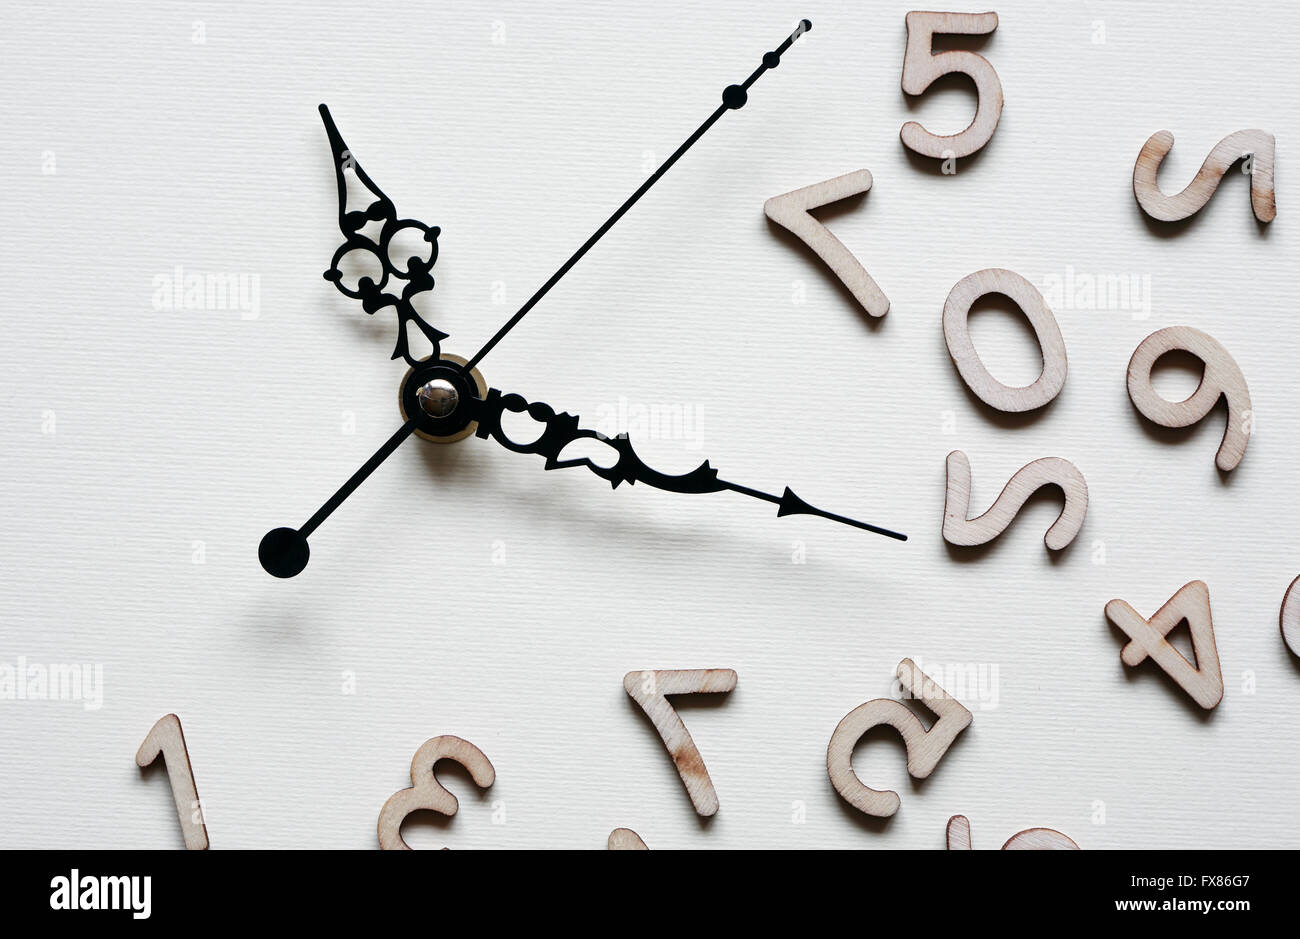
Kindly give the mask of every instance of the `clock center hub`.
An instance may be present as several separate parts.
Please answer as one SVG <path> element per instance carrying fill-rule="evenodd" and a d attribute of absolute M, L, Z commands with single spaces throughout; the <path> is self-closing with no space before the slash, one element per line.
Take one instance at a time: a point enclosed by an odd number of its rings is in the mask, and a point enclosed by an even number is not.
<path fill-rule="evenodd" d="M 459 395 L 455 387 L 450 382 L 443 378 L 436 378 L 421 386 L 417 391 L 417 399 L 424 414 L 435 419 L 448 417 L 455 411 L 459 403 Z"/>
<path fill-rule="evenodd" d="M 454 442 L 472 434 L 476 428 L 474 403 L 486 397 L 487 385 L 476 369 L 466 372 L 463 367 L 467 360 L 448 353 L 437 359 L 425 359 L 409 369 L 403 379 L 399 394 L 399 406 L 404 420 L 414 420 L 416 424 L 415 434 L 427 440 L 443 443 Z"/>

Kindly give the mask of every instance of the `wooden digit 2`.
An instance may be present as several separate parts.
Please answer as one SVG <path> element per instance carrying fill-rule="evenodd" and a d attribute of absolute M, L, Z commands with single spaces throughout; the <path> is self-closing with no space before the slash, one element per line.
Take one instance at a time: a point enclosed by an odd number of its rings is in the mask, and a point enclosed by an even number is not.
<path fill-rule="evenodd" d="M 1064 386 L 1068 366 L 1064 341 L 1053 313 L 1036 287 L 1021 275 L 1005 269 L 986 269 L 968 275 L 953 287 L 945 303 L 942 320 L 945 340 L 950 355 L 964 381 L 983 402 L 1000 411 L 1016 413 L 1039 409 L 1055 399 Z M 971 306 L 980 298 L 993 293 L 1005 295 L 1014 302 L 1025 315 L 1033 328 L 1042 354 L 1043 368 L 1038 378 L 1027 387 L 1010 387 L 996 380 L 983 364 L 974 347 L 968 328 L 968 317 Z"/>
<path fill-rule="evenodd" d="M 1213 709 L 1222 699 L 1224 688 L 1213 628 L 1207 584 L 1198 580 L 1187 583 L 1148 620 L 1122 599 L 1113 599 L 1105 605 L 1105 616 L 1130 638 L 1121 651 L 1121 659 L 1126 666 L 1135 667 L 1150 657 L 1204 709 Z M 1165 637 L 1184 620 L 1188 622 L 1196 665 L 1191 664 Z"/>
<path fill-rule="evenodd" d="M 159 755 L 163 755 L 186 850 L 208 850 L 209 840 L 191 764 L 180 721 L 176 714 L 170 712 L 155 723 L 138 749 L 135 760 L 140 768 L 150 766 Z"/>
<path fill-rule="evenodd" d="M 866 192 L 872 187 L 872 176 L 867 169 L 857 171 L 811 185 L 768 199 L 764 205 L 765 216 L 794 234 L 814 251 L 848 289 L 866 312 L 873 317 L 882 317 L 889 312 L 889 300 L 854 254 L 823 224 L 809 213 L 813 210 Z"/>
<path fill-rule="evenodd" d="M 1003 844 L 1002 850 L 1076 850 L 1080 847 L 1070 838 L 1063 833 L 1053 829 L 1043 828 L 1032 828 L 1016 833 Z M 952 850 L 968 850 L 972 848 L 971 829 L 969 819 L 961 815 L 951 816 L 947 826 L 947 849 Z"/>
<path fill-rule="evenodd" d="M 971 496 L 971 469 L 969 460 L 964 452 L 956 449 L 947 456 L 947 477 L 942 534 L 947 543 L 959 546 L 975 546 L 991 542 L 1008 528 L 1020 509 L 1032 494 L 1044 486 L 1057 485 L 1066 496 L 1061 513 L 1045 534 L 1044 542 L 1050 550 L 1061 550 L 1072 542 L 1081 528 L 1087 511 L 1088 491 L 1083 475 L 1070 461 L 1056 457 L 1044 457 L 1027 464 L 1013 475 L 991 507 L 984 513 L 974 518 L 967 518 Z"/>
<path fill-rule="evenodd" d="M 982 35 L 991 33 L 997 28 L 998 18 L 996 12 L 966 13 L 912 11 L 906 14 L 907 39 L 901 82 L 902 91 L 908 95 L 922 95 L 938 78 L 951 73 L 964 73 L 974 81 L 977 93 L 977 110 L 971 123 L 964 131 L 948 136 L 935 135 L 913 120 L 905 123 L 899 131 L 903 145 L 919 154 L 936 159 L 961 158 L 971 155 L 986 145 L 996 129 L 1003 106 L 1002 86 L 993 65 L 981 55 L 967 50 L 953 50 L 932 54 L 932 43 L 934 34 Z"/>
<path fill-rule="evenodd" d="M 908 773 L 915 778 L 922 779 L 930 775 L 955 739 L 972 721 L 972 713 L 920 671 L 911 659 L 904 659 L 898 666 L 897 674 L 901 687 L 920 700 L 938 717 L 928 731 L 913 711 L 898 701 L 884 698 L 871 700 L 850 711 L 835 728 L 827 748 L 827 769 L 832 785 L 844 800 L 866 814 L 879 817 L 893 816 L 899 808 L 900 800 L 895 791 L 877 790 L 863 784 L 852 769 L 852 752 L 859 739 L 872 728 L 886 723 L 898 730 L 905 744 Z"/>
<path fill-rule="evenodd" d="M 380 847 L 384 850 L 410 850 L 401 836 L 401 826 L 407 816 L 416 810 L 429 810 L 453 817 L 458 812 L 458 799 L 437 781 L 434 771 L 438 760 L 451 759 L 466 769 L 477 786 L 485 789 L 491 787 L 495 780 L 495 770 L 486 756 L 472 743 L 451 734 L 428 739 L 417 751 L 411 763 L 412 787 L 395 792 L 384 804 L 379 815 L 377 830 Z"/>
<path fill-rule="evenodd" d="M 1244 456 L 1252 426 L 1251 400 L 1244 375 L 1234 359 L 1218 341 L 1204 332 L 1189 326 L 1173 326 L 1156 331 L 1141 342 L 1132 355 L 1127 369 L 1127 389 L 1133 404 L 1144 417 L 1156 424 L 1172 428 L 1187 427 L 1201 420 L 1211 412 L 1221 396 L 1226 398 L 1228 413 L 1224 434 L 1216 455 L 1216 465 L 1222 472 L 1229 472 L 1239 464 Z M 1204 362 L 1203 376 L 1195 392 L 1183 401 L 1171 402 L 1159 395 L 1151 383 L 1151 369 L 1162 356 L 1174 350 L 1186 351 Z"/>
<path fill-rule="evenodd" d="M 1272 134 L 1257 128 L 1232 133 L 1215 145 L 1190 184 L 1178 194 L 1166 196 L 1159 188 L 1157 181 L 1158 169 L 1174 144 L 1173 134 L 1166 130 L 1159 131 L 1148 139 L 1139 153 L 1133 172 L 1133 189 L 1136 198 L 1144 213 L 1157 220 L 1167 222 L 1183 220 L 1198 212 L 1212 197 L 1229 168 L 1240 159 L 1249 158 L 1251 204 L 1254 215 L 1262 223 L 1271 222 L 1276 216 L 1274 184 L 1275 140 Z"/>

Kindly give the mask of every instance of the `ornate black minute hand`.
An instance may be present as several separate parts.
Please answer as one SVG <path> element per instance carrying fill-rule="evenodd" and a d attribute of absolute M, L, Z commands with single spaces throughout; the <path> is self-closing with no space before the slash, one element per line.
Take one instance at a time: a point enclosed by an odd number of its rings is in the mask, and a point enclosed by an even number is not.
<path fill-rule="evenodd" d="M 511 451 L 543 455 L 547 470 L 584 466 L 616 488 L 622 483 L 640 483 L 666 491 L 695 494 L 732 491 L 778 505 L 777 517 L 800 514 L 815 515 L 899 540 L 907 541 L 907 536 L 891 530 L 819 509 L 805 502 L 788 487 L 779 496 L 723 480 L 707 461 L 688 473 L 680 475 L 664 474 L 646 465 L 636 453 L 627 436 L 609 437 L 592 429 L 580 427 L 580 418 L 567 412 L 559 413 L 543 402 L 529 402 L 518 394 L 505 394 L 492 387 L 483 399 L 473 398 L 467 402 L 470 418 L 477 422 L 476 437 L 493 439 Z M 506 411 L 526 414 L 545 426 L 540 436 L 530 443 L 520 444 L 508 437 L 502 429 L 502 416 Z M 593 438 L 607 444 L 618 455 L 610 466 L 601 466 L 586 457 L 564 458 L 564 451 L 572 442 Z"/>

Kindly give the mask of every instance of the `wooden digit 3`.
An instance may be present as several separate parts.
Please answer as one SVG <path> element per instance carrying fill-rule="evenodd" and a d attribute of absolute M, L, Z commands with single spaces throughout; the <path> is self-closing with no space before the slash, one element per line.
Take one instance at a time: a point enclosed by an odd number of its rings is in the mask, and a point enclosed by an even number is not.
<path fill-rule="evenodd" d="M 495 769 L 482 751 L 464 739 L 449 734 L 428 739 L 417 751 L 411 763 L 412 787 L 395 792 L 384 804 L 379 815 L 377 830 L 381 850 L 410 850 L 401 836 L 401 826 L 407 816 L 416 810 L 429 810 L 448 816 L 454 816 L 458 810 L 458 799 L 439 783 L 435 776 L 435 764 L 441 759 L 451 759 L 466 769 L 477 786 L 485 789 L 491 787 L 495 780 Z"/>

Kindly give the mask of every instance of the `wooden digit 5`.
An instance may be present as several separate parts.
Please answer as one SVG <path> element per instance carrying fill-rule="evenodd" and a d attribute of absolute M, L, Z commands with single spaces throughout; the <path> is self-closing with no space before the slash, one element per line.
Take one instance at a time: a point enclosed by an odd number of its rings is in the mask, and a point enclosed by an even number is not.
<path fill-rule="evenodd" d="M 794 234 L 814 251 L 848 289 L 866 312 L 873 317 L 882 317 L 889 312 L 889 300 L 854 254 L 823 224 L 809 213 L 813 210 L 866 192 L 872 187 L 872 176 L 868 170 L 862 169 L 768 199 L 764 205 L 765 216 Z"/>
<path fill-rule="evenodd" d="M 1032 828 L 1016 833 L 1004 843 L 1001 850 L 1078 850 L 1079 846 L 1071 838 L 1056 830 L 1045 828 Z M 952 850 L 968 850 L 972 848 L 972 841 L 969 819 L 961 815 L 951 816 L 947 826 L 947 849 Z"/>
<path fill-rule="evenodd" d="M 1230 134 L 1215 145 L 1190 184 L 1178 194 L 1167 196 L 1158 188 L 1157 171 L 1174 144 L 1173 133 L 1163 129 L 1149 138 L 1140 151 L 1133 172 L 1133 188 L 1136 199 L 1144 212 L 1154 219 L 1167 222 L 1183 220 L 1198 212 L 1212 197 L 1228 169 L 1240 159 L 1249 159 L 1250 195 L 1253 213 L 1260 222 L 1269 223 L 1276 217 L 1274 185 L 1275 142 L 1274 135 L 1259 129 L 1247 129 Z"/>
<path fill-rule="evenodd" d="M 1222 699 L 1224 688 L 1213 628 L 1207 584 L 1199 580 L 1186 583 L 1149 621 L 1123 600 L 1113 599 L 1105 605 L 1105 616 L 1130 638 L 1121 651 L 1121 659 L 1126 666 L 1135 667 L 1150 657 L 1204 709 L 1213 709 Z M 1184 620 L 1188 623 L 1196 665 L 1191 664 L 1165 637 Z"/>
<path fill-rule="evenodd" d="M 412 787 L 395 792 L 384 804 L 379 815 L 377 830 L 380 847 L 384 850 L 410 850 L 401 836 L 401 826 L 407 816 L 416 810 L 429 810 L 453 817 L 458 812 L 458 799 L 439 783 L 435 776 L 435 764 L 441 759 L 451 759 L 466 769 L 477 786 L 485 789 L 491 787 L 495 780 L 495 769 L 482 751 L 464 739 L 449 734 L 428 739 L 417 751 L 411 763 Z"/>
<path fill-rule="evenodd" d="M 161 754 L 164 759 L 186 849 L 191 850 L 208 850 L 209 840 L 191 764 L 180 721 L 176 714 L 170 712 L 155 723 L 138 749 L 135 760 L 140 768 L 149 767 Z"/>
<path fill-rule="evenodd" d="M 852 753 L 859 739 L 872 728 L 886 723 L 898 730 L 905 743 L 908 773 L 919 780 L 928 777 L 956 738 L 972 721 L 972 713 L 918 669 L 911 659 L 904 659 L 898 666 L 897 674 L 901 686 L 914 697 L 918 698 L 938 717 L 928 731 L 915 713 L 899 701 L 884 698 L 871 700 L 853 709 L 840 721 L 832 735 L 827 749 L 827 768 L 831 783 L 844 800 L 866 814 L 879 817 L 893 816 L 899 808 L 900 801 L 896 791 L 877 790 L 863 784 L 852 769 Z"/>
<path fill-rule="evenodd" d="M 1127 390 L 1133 404 L 1143 416 L 1154 423 L 1171 428 L 1187 427 L 1205 418 L 1214 408 L 1221 396 L 1227 399 L 1228 418 L 1215 461 L 1220 471 L 1229 472 L 1239 465 L 1244 455 L 1254 421 L 1250 397 L 1244 375 L 1233 358 L 1219 342 L 1204 332 L 1189 326 L 1173 326 L 1156 331 L 1141 342 L 1132 355 L 1127 369 Z M 1182 401 L 1172 402 L 1159 395 L 1151 383 L 1151 369 L 1162 356 L 1176 350 L 1188 352 L 1203 361 L 1204 370 L 1200 384 L 1192 395 Z"/>
<path fill-rule="evenodd" d="M 971 470 L 969 460 L 963 451 L 955 450 L 947 456 L 947 478 L 942 535 L 948 543 L 959 546 L 974 546 L 993 541 L 1008 528 L 1020 509 L 1032 494 L 1044 486 L 1057 485 L 1066 496 L 1061 514 L 1047 531 L 1044 540 L 1049 550 L 1061 550 L 1070 544 L 1081 529 L 1087 510 L 1088 490 L 1083 475 L 1070 461 L 1055 457 L 1044 457 L 1027 464 L 1013 475 L 991 507 L 984 513 L 974 518 L 967 518 L 971 495 Z"/>
<path fill-rule="evenodd" d="M 955 285 L 946 300 L 942 317 L 944 337 L 951 357 L 964 381 L 979 398 L 991 407 L 1006 412 L 1024 412 L 1041 408 L 1056 398 L 1065 383 L 1068 366 L 1064 341 L 1053 313 L 1036 287 L 1021 275 L 1005 269 L 987 269 L 970 274 Z M 968 315 L 973 304 L 982 297 L 994 293 L 1001 294 L 1012 300 L 1026 316 L 1034 330 L 1043 359 L 1043 368 L 1038 378 L 1027 387 L 1010 387 L 996 380 L 983 364 L 974 347 L 968 328 Z"/>
<path fill-rule="evenodd" d="M 986 145 L 996 129 L 1003 106 L 1002 86 L 994 68 L 984 56 L 965 50 L 953 50 L 932 54 L 934 34 L 985 35 L 997 29 L 998 19 L 996 12 L 965 13 L 912 11 L 906 14 L 907 38 L 901 83 L 903 93 L 910 95 L 921 95 L 941 76 L 952 73 L 964 73 L 974 81 L 978 97 L 976 113 L 970 125 L 959 133 L 947 136 L 933 134 L 915 121 L 906 122 L 899 132 L 904 145 L 918 154 L 936 159 L 961 158 L 971 155 Z"/>

